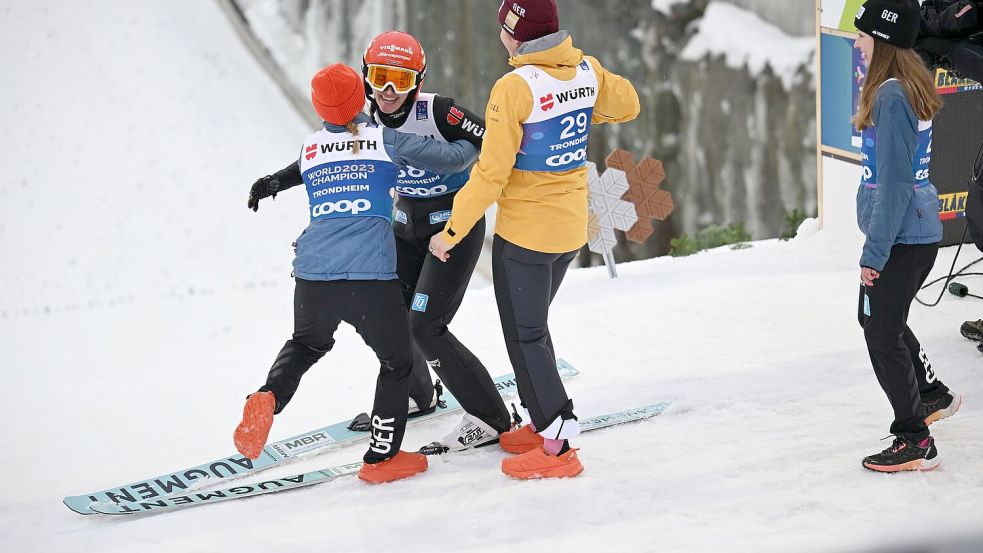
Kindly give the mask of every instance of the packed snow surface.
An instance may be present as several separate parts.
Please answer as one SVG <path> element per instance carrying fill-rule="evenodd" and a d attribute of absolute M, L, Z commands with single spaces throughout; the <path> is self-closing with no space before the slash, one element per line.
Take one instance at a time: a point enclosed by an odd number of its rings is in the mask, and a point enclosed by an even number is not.
<path fill-rule="evenodd" d="M 981 317 L 983 303 L 949 296 L 934 310 L 914 306 L 910 320 L 942 380 L 967 398 L 962 412 L 932 428 L 944 461 L 935 473 L 886 476 L 863 471 L 859 459 L 882 448 L 892 414 L 870 368 L 856 316 L 861 239 L 851 220 L 857 168 L 828 162 L 825 228 L 808 220 L 797 239 L 621 265 L 619 280 L 608 280 L 604 267 L 571 271 L 553 305 L 551 328 L 558 353 L 582 372 L 567 384 L 579 414 L 587 416 L 669 399 L 671 411 L 650 421 L 599 431 L 574 441 L 587 470 L 571 480 L 524 482 L 507 479 L 498 469 L 504 453 L 494 448 L 431 461 L 430 471 L 404 482 L 371 487 L 352 477 L 301 490 L 141 518 L 81 517 L 62 506 L 61 498 L 152 476 L 229 455 L 244 396 L 260 386 L 276 353 L 292 329 L 291 241 L 306 223 L 304 193 L 292 189 L 252 214 L 244 205 L 251 180 L 289 162 L 307 131 L 242 47 L 213 2 L 185 2 L 7 3 L 0 8 L 0 55 L 6 78 L 0 106 L 0 153 L 5 171 L 0 184 L 0 357 L 4 370 L 2 486 L 0 550 L 12 552 L 297 551 L 386 551 L 435 548 L 468 551 L 851 551 L 970 535 L 978 530 L 983 502 L 982 357 L 957 331 L 962 321 Z M 277 439 L 343 419 L 369 408 L 378 364 L 352 330 L 344 326 L 334 350 L 309 372 L 293 402 L 276 420 L 271 437 Z M 491 288 L 471 290 L 452 327 L 495 374 L 510 372 Z M 263 479 L 359 460 L 363 446 L 334 449 L 264 474 Z M 457 422 L 448 417 L 412 427 L 403 444 L 410 449 L 440 437 Z M 944 249 L 933 277 L 946 270 L 956 251 Z"/>

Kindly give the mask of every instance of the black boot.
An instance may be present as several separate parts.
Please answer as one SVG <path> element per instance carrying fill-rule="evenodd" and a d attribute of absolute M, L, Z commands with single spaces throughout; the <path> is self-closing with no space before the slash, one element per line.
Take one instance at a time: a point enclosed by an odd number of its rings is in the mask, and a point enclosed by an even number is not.
<path fill-rule="evenodd" d="M 960 328 L 960 331 L 963 336 L 971 340 L 983 342 L 983 319 L 975 321 L 967 321 L 962 324 Z"/>

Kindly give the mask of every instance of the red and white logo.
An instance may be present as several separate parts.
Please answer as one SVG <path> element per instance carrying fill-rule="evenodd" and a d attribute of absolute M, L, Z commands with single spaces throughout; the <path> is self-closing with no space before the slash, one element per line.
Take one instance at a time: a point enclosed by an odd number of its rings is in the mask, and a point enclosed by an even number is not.
<path fill-rule="evenodd" d="M 318 148 L 318 144 L 313 144 L 305 148 L 305 158 L 308 160 L 312 160 L 316 156 Z"/>
<path fill-rule="evenodd" d="M 447 115 L 447 122 L 452 125 L 459 125 L 464 117 L 464 113 L 459 109 L 455 107 L 451 107 L 449 112 Z"/>
<path fill-rule="evenodd" d="M 540 98 L 540 106 L 543 111 L 547 111 L 552 109 L 555 105 L 554 98 L 552 92 Z"/>

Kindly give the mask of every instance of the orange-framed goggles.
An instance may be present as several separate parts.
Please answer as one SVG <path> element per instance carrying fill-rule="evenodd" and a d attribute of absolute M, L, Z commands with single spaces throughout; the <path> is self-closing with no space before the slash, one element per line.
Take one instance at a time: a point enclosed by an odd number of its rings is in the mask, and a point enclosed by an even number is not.
<path fill-rule="evenodd" d="M 418 72 L 413 70 L 385 65 L 369 64 L 367 68 L 366 80 L 371 88 L 378 91 L 382 91 L 388 86 L 392 86 L 396 93 L 403 94 L 412 90 L 417 84 Z"/>

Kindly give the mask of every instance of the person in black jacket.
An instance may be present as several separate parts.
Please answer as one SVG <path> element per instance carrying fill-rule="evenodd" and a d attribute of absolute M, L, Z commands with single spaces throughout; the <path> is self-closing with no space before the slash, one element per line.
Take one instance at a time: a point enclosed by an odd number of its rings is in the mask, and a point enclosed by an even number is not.
<path fill-rule="evenodd" d="M 973 175 L 969 183 L 969 191 L 966 206 L 966 213 L 969 232 L 976 246 L 983 252 L 983 145 L 981 145 L 974 167 Z M 980 342 L 978 349 L 983 353 L 983 319 L 973 321 L 967 321 L 963 323 L 960 329 L 962 335 L 971 340 Z"/>
<path fill-rule="evenodd" d="M 921 27 L 915 49 L 931 69 L 939 67 L 953 71 L 963 77 L 983 82 L 983 0 L 925 0 L 921 6 Z"/>

